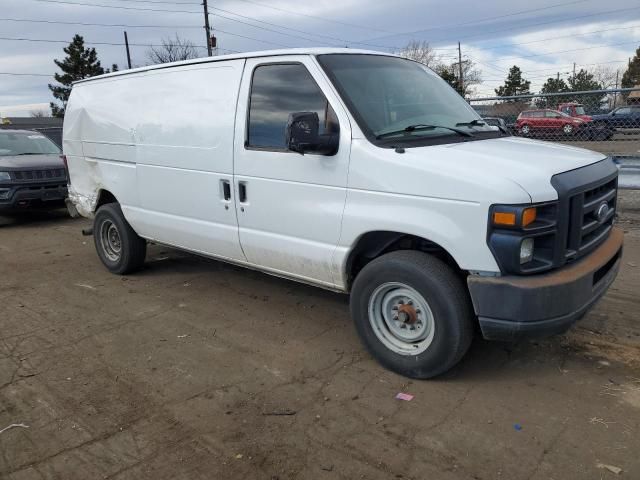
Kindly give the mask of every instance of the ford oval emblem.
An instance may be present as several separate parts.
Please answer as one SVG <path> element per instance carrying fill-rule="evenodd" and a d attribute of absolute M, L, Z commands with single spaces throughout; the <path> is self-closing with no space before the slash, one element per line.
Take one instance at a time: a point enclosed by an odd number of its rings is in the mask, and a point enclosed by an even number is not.
<path fill-rule="evenodd" d="M 596 219 L 599 223 L 603 223 L 606 219 L 609 213 L 609 207 L 607 202 L 602 202 L 596 211 Z"/>

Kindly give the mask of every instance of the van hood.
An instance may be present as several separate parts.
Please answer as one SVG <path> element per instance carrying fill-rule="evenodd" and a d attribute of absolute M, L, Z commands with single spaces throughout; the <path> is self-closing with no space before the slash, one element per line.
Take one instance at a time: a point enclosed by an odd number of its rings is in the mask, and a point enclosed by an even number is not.
<path fill-rule="evenodd" d="M 427 154 L 426 149 L 430 149 L 429 156 L 436 155 L 443 164 L 455 164 L 469 175 L 474 175 L 478 181 L 482 181 L 483 177 L 500 177 L 508 179 L 522 187 L 530 196 L 533 202 L 555 199 L 558 195 L 549 182 L 554 175 L 593 164 L 606 158 L 603 154 L 576 147 L 518 137 L 505 137 L 500 138 L 405 150 L 408 154 L 422 157 Z"/>
<path fill-rule="evenodd" d="M 367 140 L 353 140 L 349 184 L 351 188 L 377 191 L 483 204 L 543 202 L 557 199 L 557 192 L 550 182 L 554 175 L 589 165 L 605 159 L 603 154 L 568 146 L 516 137 L 497 138 L 441 145 L 405 148 L 403 153 L 398 153 L 393 149 L 373 148 Z"/>

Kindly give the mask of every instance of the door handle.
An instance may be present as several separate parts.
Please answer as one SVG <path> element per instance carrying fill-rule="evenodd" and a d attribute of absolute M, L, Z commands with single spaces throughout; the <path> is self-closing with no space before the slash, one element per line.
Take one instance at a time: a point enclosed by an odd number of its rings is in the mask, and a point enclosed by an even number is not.
<path fill-rule="evenodd" d="M 221 180 L 221 190 L 222 196 L 225 201 L 230 201 L 231 199 L 231 185 L 229 180 Z"/>
<path fill-rule="evenodd" d="M 247 199 L 247 193 L 246 182 L 239 182 L 238 185 L 238 192 L 239 202 L 242 203 L 246 203 Z"/>

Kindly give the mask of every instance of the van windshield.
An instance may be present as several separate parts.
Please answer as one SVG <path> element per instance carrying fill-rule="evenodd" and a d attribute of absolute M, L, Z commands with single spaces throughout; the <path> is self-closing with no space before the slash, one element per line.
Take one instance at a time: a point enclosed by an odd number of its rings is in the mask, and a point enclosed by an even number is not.
<path fill-rule="evenodd" d="M 319 62 L 329 76 L 361 128 L 369 140 L 380 146 L 415 146 L 490 138 L 503 135 L 498 129 L 483 122 L 481 118 L 460 95 L 435 73 L 420 63 L 396 57 L 359 54 L 327 54 L 318 56 Z"/>

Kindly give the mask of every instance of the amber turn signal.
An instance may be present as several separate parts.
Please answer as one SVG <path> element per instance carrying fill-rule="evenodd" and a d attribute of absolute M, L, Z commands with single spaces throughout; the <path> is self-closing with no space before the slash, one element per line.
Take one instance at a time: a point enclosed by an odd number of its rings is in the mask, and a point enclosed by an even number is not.
<path fill-rule="evenodd" d="M 498 225 L 515 226 L 516 224 L 516 214 L 511 212 L 494 212 L 493 217 L 493 221 L 494 225 Z"/>
<path fill-rule="evenodd" d="M 525 227 L 532 223 L 536 220 L 537 214 L 537 209 L 535 208 L 528 208 L 523 211 L 522 218 L 522 226 Z"/>

